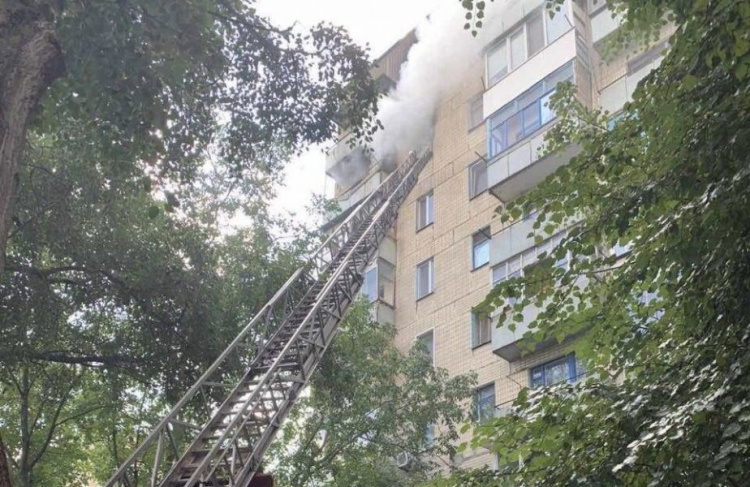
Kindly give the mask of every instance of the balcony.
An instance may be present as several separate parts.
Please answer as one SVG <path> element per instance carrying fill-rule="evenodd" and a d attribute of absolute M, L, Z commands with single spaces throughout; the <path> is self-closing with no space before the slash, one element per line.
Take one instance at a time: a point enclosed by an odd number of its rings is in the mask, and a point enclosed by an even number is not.
<path fill-rule="evenodd" d="M 540 129 L 525 140 L 496 157 L 489 162 L 487 171 L 489 191 L 502 202 L 506 203 L 511 201 L 532 189 L 560 167 L 568 162 L 579 150 L 578 145 L 572 145 L 562 151 L 549 154 L 543 156 L 545 135 L 555 122 Z"/>
<path fill-rule="evenodd" d="M 490 244 L 490 265 L 493 267 L 535 246 L 534 237 L 528 235 L 534 232 L 533 225 L 535 221 L 535 213 L 515 222 L 509 226 L 493 235 Z"/>
<path fill-rule="evenodd" d="M 396 257 L 396 245 L 394 239 L 389 236 L 384 239 L 379 249 L 373 264 L 365 271 L 364 281 L 360 293 L 372 304 L 371 310 L 372 318 L 382 324 L 388 323 L 393 324 L 395 317 L 394 309 L 395 301 L 395 267 L 392 263 Z"/>
<path fill-rule="evenodd" d="M 347 134 L 326 151 L 326 174 L 336 181 L 340 185 L 347 188 L 359 182 L 368 172 L 371 163 L 371 159 L 361 146 L 351 146 L 352 140 L 352 134 Z"/>
<path fill-rule="evenodd" d="M 586 27 L 580 19 L 586 17 L 575 2 L 565 2 L 563 12 L 568 22 L 568 29 L 531 56 L 522 64 L 511 71 L 485 92 L 483 103 L 488 132 L 488 184 L 490 192 L 505 204 L 538 185 L 542 180 L 568 161 L 577 151 L 578 147 L 570 147 L 564 151 L 544 156 L 544 137 L 556 121 L 556 115 L 548 104 L 559 82 L 571 81 L 576 85 L 578 98 L 585 106 L 591 106 L 592 97 L 590 61 L 586 38 Z"/>
<path fill-rule="evenodd" d="M 537 215 L 531 214 L 525 218 L 517 221 L 493 236 L 490 245 L 490 263 L 492 267 L 492 282 L 496 284 L 505 280 L 524 276 L 526 272 L 543 258 L 551 256 L 553 250 L 559 246 L 566 233 L 565 229 L 537 244 L 531 234 L 535 233 L 533 226 Z M 518 360 L 524 351 L 524 336 L 529 330 L 530 323 L 534 321 L 548 303 L 544 303 L 541 308 L 531 304 L 525 307 L 521 313 L 524 318 L 519 322 L 515 322 L 515 330 L 510 330 L 506 324 L 492 327 L 492 348 L 494 353 L 509 361 Z M 564 257 L 554 263 L 556 267 L 567 268 L 570 257 Z M 581 219 L 573 216 L 570 220 L 563 222 L 562 228 L 569 228 Z M 575 281 L 577 287 L 585 287 L 589 279 L 584 276 Z M 539 343 L 536 348 L 545 348 L 554 341 Z M 502 314 L 497 311 L 494 316 Z"/>
<path fill-rule="evenodd" d="M 541 308 L 531 305 L 525 308 L 522 313 L 524 318 L 522 322 L 516 322 L 515 331 L 511 331 L 507 326 L 492 327 L 492 349 L 495 354 L 510 362 L 520 359 L 525 349 L 523 345 L 524 341 L 524 336 L 529 330 L 529 325 L 539 314 Z M 551 344 L 544 343 L 538 345 L 538 348 L 544 348 Z"/>
<path fill-rule="evenodd" d="M 530 350 L 531 342 L 524 336 L 529 330 L 529 325 L 538 317 L 540 313 L 548 303 L 544 303 L 543 307 L 538 307 L 532 304 L 524 308 L 522 312 L 523 318 L 522 322 L 515 322 L 515 330 L 511 331 L 507 325 L 501 325 L 492 328 L 492 349 L 495 354 L 510 362 L 518 360 L 526 353 Z M 534 350 L 543 350 L 557 343 L 556 339 L 552 338 L 535 344 Z M 586 277 L 582 276 L 577 279 L 575 285 L 580 288 L 585 287 L 590 280 Z M 573 304 L 577 304 L 575 300 Z"/>

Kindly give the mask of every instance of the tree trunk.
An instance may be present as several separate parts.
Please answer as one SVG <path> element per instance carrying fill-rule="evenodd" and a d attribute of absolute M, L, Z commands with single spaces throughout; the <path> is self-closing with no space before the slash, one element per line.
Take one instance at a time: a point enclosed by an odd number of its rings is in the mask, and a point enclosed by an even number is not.
<path fill-rule="evenodd" d="M 4 445 L 1 436 L 0 439 L 0 487 L 12 487 L 10 476 L 10 472 L 8 462 L 8 453 Z"/>
<path fill-rule="evenodd" d="M 18 168 L 25 149 L 27 128 L 46 89 L 64 73 L 63 57 L 51 20 L 50 10 L 45 14 L 45 1 L 3 0 L 0 10 L 0 274 L 4 270 L 6 246 L 12 220 L 13 200 Z"/>

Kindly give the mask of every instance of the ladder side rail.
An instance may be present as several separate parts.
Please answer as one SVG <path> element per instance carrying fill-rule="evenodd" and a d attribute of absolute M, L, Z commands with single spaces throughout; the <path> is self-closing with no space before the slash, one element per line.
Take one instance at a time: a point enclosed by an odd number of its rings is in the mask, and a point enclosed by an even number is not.
<path fill-rule="evenodd" d="M 358 228 L 362 221 L 364 221 L 370 213 L 380 207 L 383 199 L 390 193 L 392 189 L 398 182 L 406 171 L 413 165 L 416 159 L 412 152 L 404 163 L 400 165 L 397 169 L 391 172 L 379 186 L 358 205 L 357 209 L 348 216 L 327 239 L 312 259 L 318 264 L 318 270 L 322 272 L 330 261 L 326 261 L 325 256 L 326 250 L 330 255 L 332 261 L 336 254 L 334 251 L 338 245 L 339 250 L 346 242 L 354 229 Z"/>
<path fill-rule="evenodd" d="M 348 262 L 354 262 L 353 255 L 364 240 L 371 240 L 364 243 L 368 250 L 367 255 L 359 269 L 353 271 L 360 275 L 375 255 L 380 244 L 396 219 L 399 208 L 416 183 L 417 176 L 429 159 L 431 154 L 427 152 L 414 171 L 405 178 L 405 184 L 398 188 L 391 201 L 385 205 L 348 257 Z M 280 427 L 276 425 L 272 422 L 264 432 L 256 447 L 248 458 L 246 464 L 235 478 L 235 484 L 239 487 L 247 487 L 255 472 L 252 470 L 259 465 L 265 451 Z M 330 344 L 338 326 L 337 321 L 334 328 L 326 336 L 321 328 L 323 346 L 321 350 L 312 352 L 318 354 L 318 360 L 314 360 L 304 375 L 304 383 L 295 384 L 296 388 L 293 398 L 297 398 L 298 392 L 304 388 L 320 362 L 319 358 L 323 356 Z M 275 423 L 278 425 L 293 406 L 293 402 L 287 401 L 290 403 L 281 406 L 288 408 L 277 413 L 280 419 Z M 381 222 L 380 215 L 387 214 Z M 317 342 L 321 337 L 319 336 L 312 339 Z M 353 289 L 352 294 L 356 293 L 357 289 Z M 332 318 L 339 318 L 332 314 Z"/>
<path fill-rule="evenodd" d="M 247 399 L 236 416 L 225 429 L 186 484 L 186 487 L 193 487 L 208 466 L 224 444 L 229 439 L 230 431 L 234 430 L 251 404 L 257 401 L 280 365 L 291 355 L 290 349 L 297 347 L 303 330 L 311 325 L 334 287 L 347 268 L 347 265 L 341 265 L 328 280 L 313 308 L 309 312 L 278 356 L 262 376 L 255 389 Z M 367 229 L 344 259 L 344 263 L 351 261 L 357 252 L 361 252 L 360 246 L 367 244 L 367 237 L 372 234 L 374 228 L 379 224 L 382 217 L 389 210 L 393 213 L 394 219 L 398 209 L 406 195 L 413 187 L 409 182 L 416 178 L 417 170 L 424 166 L 429 158 L 429 152 L 415 163 L 407 165 L 407 175 L 399 181 L 398 185 L 378 211 Z M 377 243 L 369 245 L 376 251 Z M 308 377 L 302 377 L 306 383 Z M 242 427 L 236 429 L 237 434 Z"/>
<path fill-rule="evenodd" d="M 276 303 L 281 301 L 288 290 L 306 269 L 302 266 L 292 275 L 274 296 L 248 324 L 193 385 L 154 428 L 151 433 L 147 436 L 120 467 L 105 485 L 105 487 L 113 487 L 117 481 L 121 480 L 126 472 L 154 442 L 161 433 L 165 431 L 169 424 L 179 416 L 183 409 L 204 385 L 208 382 L 213 375 L 224 363 L 262 319 L 266 317 Z"/>
<path fill-rule="evenodd" d="M 171 422 L 177 418 L 190 401 L 205 384 L 209 382 L 212 376 L 260 324 L 262 320 L 271 316 L 279 303 L 284 305 L 295 285 L 306 279 L 308 283 L 315 282 L 314 271 L 322 272 L 332 261 L 336 254 L 332 250 L 345 236 L 349 237 L 353 232 L 354 224 L 363 222 L 375 208 L 382 206 L 380 199 L 395 185 L 402 174 L 410 169 L 414 162 L 412 158 L 390 174 L 382 184 L 342 223 L 307 262 L 294 273 L 261 310 L 245 327 L 206 371 L 153 429 L 151 433 L 139 444 L 127 460 L 122 464 L 105 485 L 105 487 L 114 487 L 118 481 L 122 480 L 127 472 L 168 427 Z M 263 339 L 277 334 L 284 320 L 280 320 L 275 330 L 265 330 Z M 258 350 L 263 350 L 270 340 L 266 340 Z M 325 252 L 332 256 L 329 261 L 323 257 Z M 262 353 L 256 353 L 257 358 Z M 155 465 L 154 472 L 159 467 Z"/>

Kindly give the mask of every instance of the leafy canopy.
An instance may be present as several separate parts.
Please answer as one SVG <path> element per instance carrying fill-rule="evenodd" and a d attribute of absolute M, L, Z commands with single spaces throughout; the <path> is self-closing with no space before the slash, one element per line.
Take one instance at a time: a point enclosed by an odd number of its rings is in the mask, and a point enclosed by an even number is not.
<path fill-rule="evenodd" d="M 281 486 L 353 486 L 372 487 L 376 486 L 413 485 L 430 477 L 442 464 L 439 458 L 447 458 L 454 453 L 458 427 L 465 418 L 465 402 L 470 397 L 475 378 L 471 376 L 448 377 L 447 371 L 433 367 L 424 350 L 416 348 L 404 356 L 394 345 L 395 327 L 375 322 L 371 317 L 369 305 L 363 301 L 355 303 L 341 326 L 339 333 L 312 380 L 309 395 L 299 399 L 282 432 L 281 437 L 268 456 L 276 482 Z M 408 472 L 399 471 L 394 461 L 397 455 L 406 453 L 411 456 L 412 464 Z"/>
<path fill-rule="evenodd" d="M 643 80 L 613 128 L 610 114 L 587 110 L 573 98 L 573 87 L 560 89 L 554 104 L 561 121 L 551 130 L 551 151 L 577 143 L 581 152 L 531 193 L 500 210 L 505 220 L 538 210 L 536 232 L 540 240 L 556 232 L 570 219 L 580 218 L 547 261 L 525 277 L 494 288 L 480 310 L 502 309 L 505 327 L 524 306 L 534 303 L 544 308 L 527 335 L 531 343 L 583 334 L 574 345 L 578 354 L 589 360 L 589 378 L 584 383 L 519 394 L 513 414 L 475 430 L 473 445 L 488 445 L 507 464 L 517 466 L 501 473 L 475 472 L 449 480 L 452 485 L 565 485 L 745 485 L 749 470 L 750 430 L 750 342 L 748 177 L 750 173 L 750 4 L 741 0 L 612 0 L 607 5 L 625 20 L 612 42 L 620 46 L 654 39 L 667 22 L 675 26 L 664 62 Z M 628 254 L 618 258 L 609 251 L 616 244 L 631 247 Z M 570 253 L 569 270 L 557 269 L 552 263 Z M 508 296 L 522 297 L 514 307 L 505 305 Z"/>

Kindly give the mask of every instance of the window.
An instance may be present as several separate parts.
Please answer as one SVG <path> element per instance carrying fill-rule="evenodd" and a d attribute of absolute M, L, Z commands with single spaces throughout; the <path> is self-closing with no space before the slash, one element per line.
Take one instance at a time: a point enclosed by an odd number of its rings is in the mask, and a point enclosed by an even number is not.
<path fill-rule="evenodd" d="M 418 265 L 416 271 L 416 296 L 418 300 L 434 292 L 434 261 L 432 257 L 430 259 Z"/>
<path fill-rule="evenodd" d="M 434 423 L 429 423 L 425 429 L 425 436 L 424 438 L 426 447 L 433 447 L 436 437 L 436 429 Z"/>
<path fill-rule="evenodd" d="M 476 348 L 482 345 L 489 343 L 491 339 L 492 319 L 488 316 L 480 316 L 472 312 L 471 318 L 472 322 L 471 324 L 472 328 L 472 348 Z"/>
<path fill-rule="evenodd" d="M 506 280 L 525 275 L 523 270 L 536 263 L 544 254 L 544 258 L 551 257 L 551 253 L 561 242 L 564 237 L 564 232 L 561 232 L 551 238 L 499 264 L 492 269 L 492 275 L 493 285 L 496 285 Z M 554 262 L 554 266 L 560 268 L 566 268 L 568 263 L 568 255 Z M 532 218 L 536 215 L 532 213 L 526 218 Z"/>
<path fill-rule="evenodd" d="M 469 108 L 469 130 L 481 125 L 484 119 L 483 110 L 483 95 L 481 94 L 470 103 Z"/>
<path fill-rule="evenodd" d="M 535 85 L 520 96 L 494 113 L 488 120 L 488 156 L 491 158 L 503 152 L 518 142 L 524 139 L 554 119 L 556 115 L 550 105 L 550 100 L 555 91 L 557 83 L 574 79 L 574 72 L 572 63 L 568 63 Z"/>
<path fill-rule="evenodd" d="M 362 294 L 367 297 L 368 301 L 372 302 L 376 301 L 378 297 L 377 292 L 377 286 L 378 280 L 377 278 L 378 270 L 377 266 L 373 266 L 365 272 L 364 281 L 362 288 Z"/>
<path fill-rule="evenodd" d="M 575 354 L 570 354 L 566 356 L 530 369 L 530 388 L 544 387 L 549 386 L 567 381 L 573 383 L 579 380 L 585 376 L 585 367 L 581 362 L 576 359 Z"/>
<path fill-rule="evenodd" d="M 544 20 L 542 15 L 535 15 L 526 23 L 527 33 L 527 48 L 528 56 L 530 57 L 543 48 L 545 43 Z"/>
<path fill-rule="evenodd" d="M 502 40 L 493 50 L 489 52 L 487 59 L 489 84 L 493 85 L 508 74 L 508 49 L 506 40 Z"/>
<path fill-rule="evenodd" d="M 383 259 L 377 259 L 376 263 L 370 268 L 365 271 L 364 280 L 362 287 L 362 294 L 367 297 L 369 302 L 380 301 L 393 306 L 395 298 L 395 267 L 391 264 Z"/>
<path fill-rule="evenodd" d="M 489 251 L 491 235 L 490 234 L 490 227 L 484 227 L 472 236 L 472 269 L 477 269 L 489 263 Z"/>
<path fill-rule="evenodd" d="M 545 12 L 547 39 L 547 43 L 553 42 L 556 40 L 569 30 L 571 26 L 562 8 L 560 11 L 557 11 L 550 17 L 551 12 Z"/>
<path fill-rule="evenodd" d="M 418 336 L 416 340 L 416 346 L 421 347 L 420 349 L 426 353 L 430 364 L 434 365 L 435 361 L 434 338 L 434 334 L 433 330 L 431 330 Z"/>
<path fill-rule="evenodd" d="M 615 127 L 625 116 L 625 112 L 621 112 L 616 115 L 611 117 L 607 122 L 607 130 L 612 131 Z"/>
<path fill-rule="evenodd" d="M 487 52 L 487 76 L 490 86 L 495 84 L 513 70 L 517 68 L 529 58 L 560 37 L 572 27 L 563 10 L 550 17 L 550 12 L 544 9 L 539 9 L 527 18 L 523 24 L 509 35 L 502 38 Z"/>
<path fill-rule="evenodd" d="M 432 192 L 426 194 L 417 200 L 417 230 L 421 229 L 433 223 L 434 221 L 434 197 Z"/>
<path fill-rule="evenodd" d="M 494 417 L 495 401 L 495 387 L 493 383 L 475 390 L 474 399 L 474 418 L 477 423 L 484 423 Z"/>
<path fill-rule="evenodd" d="M 511 36 L 510 41 L 510 67 L 511 71 L 515 69 L 526 61 L 525 35 L 523 28 Z"/>
<path fill-rule="evenodd" d="M 471 199 L 487 190 L 488 186 L 487 162 L 484 160 L 480 160 L 469 166 L 469 198 Z"/>
<path fill-rule="evenodd" d="M 378 299 L 387 304 L 394 306 L 395 304 L 395 266 L 386 261 L 381 259 L 378 265 Z"/>

